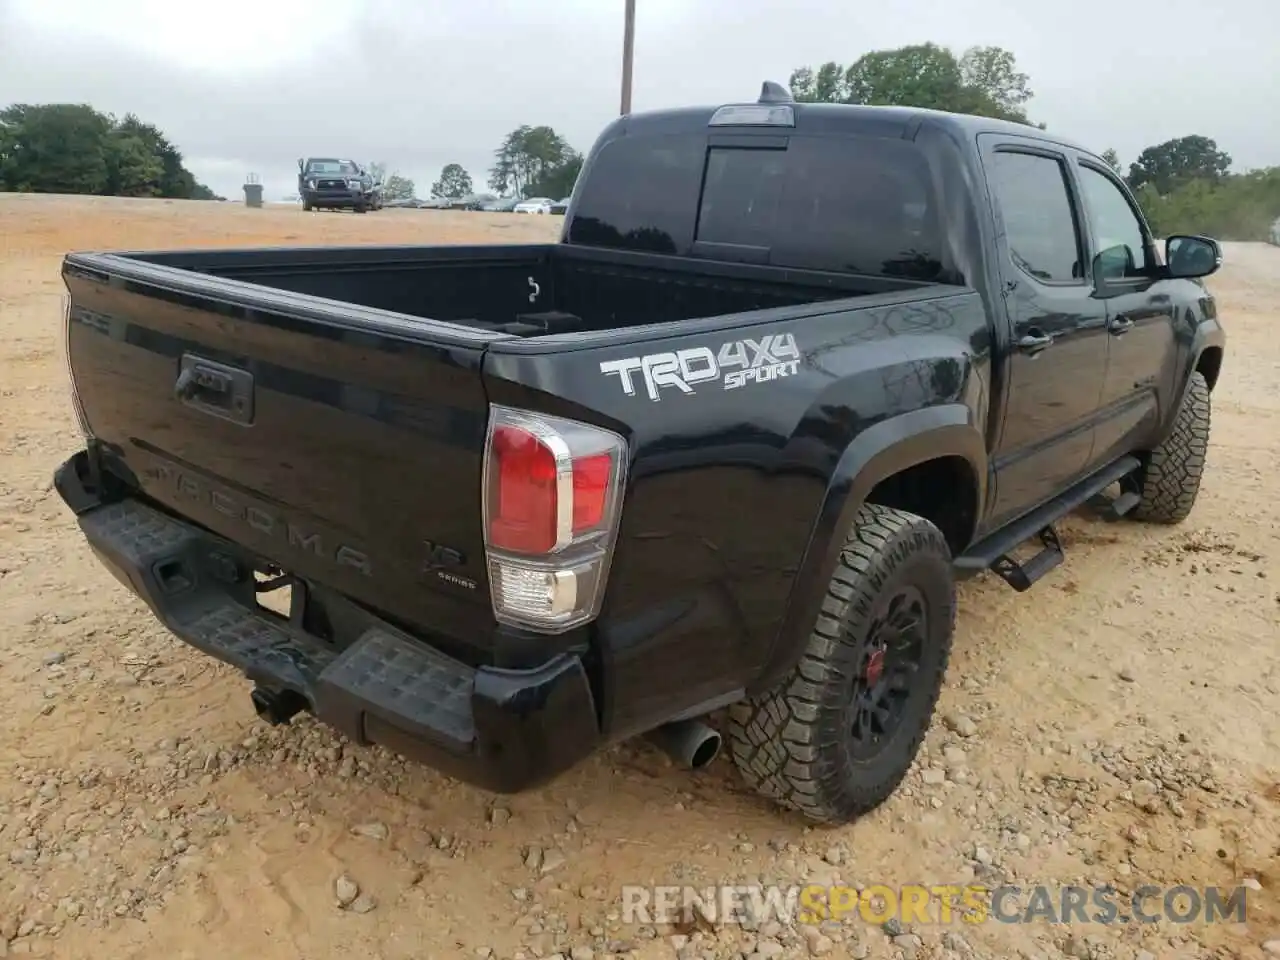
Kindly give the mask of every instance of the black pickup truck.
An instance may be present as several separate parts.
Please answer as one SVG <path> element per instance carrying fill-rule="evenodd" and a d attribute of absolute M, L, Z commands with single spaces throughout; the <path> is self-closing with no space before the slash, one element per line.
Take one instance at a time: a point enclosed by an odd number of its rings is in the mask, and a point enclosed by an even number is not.
<path fill-rule="evenodd" d="M 1198 493 L 1225 338 L 1202 281 L 1222 263 L 1217 243 L 1194 235 L 1166 238 L 1163 258 L 1128 189 L 1096 154 L 1029 126 L 906 108 L 801 104 L 770 83 L 755 103 L 628 115 L 611 123 L 589 153 L 557 244 L 79 253 L 65 257 L 67 356 L 84 447 L 58 469 L 55 484 L 100 560 L 182 640 L 246 673 L 258 714 L 278 724 L 307 709 L 358 743 L 376 743 L 493 791 L 514 792 L 547 781 L 606 744 L 645 734 L 692 768 L 710 761 L 726 736 L 732 761 L 759 792 L 818 821 L 845 822 L 885 800 L 909 769 L 933 714 L 953 640 L 956 580 L 988 570 L 1023 591 L 1063 559 L 1053 523 L 1075 508 L 1169 524 L 1186 518 Z"/>
<path fill-rule="evenodd" d="M 382 208 L 382 185 L 365 169 L 352 160 L 314 157 L 298 159 L 298 188 L 304 211 L 319 209 L 338 210 L 346 208 L 361 214 Z"/>

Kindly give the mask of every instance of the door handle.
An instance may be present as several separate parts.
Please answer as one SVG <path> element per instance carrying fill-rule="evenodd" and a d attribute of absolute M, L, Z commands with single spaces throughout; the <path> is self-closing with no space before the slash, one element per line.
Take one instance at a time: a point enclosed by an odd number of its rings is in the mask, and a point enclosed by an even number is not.
<path fill-rule="evenodd" d="M 1109 332 L 1113 335 L 1119 336 L 1130 331 L 1134 325 L 1133 319 L 1127 316 L 1120 316 L 1113 319 L 1108 325 Z"/>
<path fill-rule="evenodd" d="M 1054 339 L 1052 335 L 1040 333 L 1030 333 L 1020 338 L 1017 345 L 1021 352 L 1031 355 L 1037 354 L 1052 344 Z"/>

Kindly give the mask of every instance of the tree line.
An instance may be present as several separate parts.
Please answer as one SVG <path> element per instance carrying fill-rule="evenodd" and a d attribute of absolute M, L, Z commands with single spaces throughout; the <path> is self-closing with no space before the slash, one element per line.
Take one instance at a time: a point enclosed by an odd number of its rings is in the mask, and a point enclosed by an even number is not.
<path fill-rule="evenodd" d="M 1130 166 L 1126 178 L 1156 235 L 1201 234 L 1225 240 L 1267 240 L 1271 225 L 1280 215 L 1280 166 L 1233 173 L 1231 156 L 1218 148 L 1214 139 L 1199 135 L 1188 135 L 1146 148 Z"/>
<path fill-rule="evenodd" d="M 560 200 L 571 193 L 582 166 L 584 157 L 550 126 L 522 125 L 506 135 L 494 154 L 494 164 L 489 168 L 488 187 L 498 195 L 521 198 L 544 197 Z M 433 198 L 457 199 L 474 194 L 475 187 L 471 176 L 459 163 L 449 163 L 442 169 L 440 177 L 430 189 Z"/>
<path fill-rule="evenodd" d="M 1019 70 L 1013 53 L 998 47 L 973 47 L 959 54 L 935 44 L 927 43 L 866 53 L 848 66 L 835 62 L 794 70 L 789 81 L 797 101 L 916 106 L 1009 120 L 1046 127 L 1029 119 L 1026 108 L 1033 96 L 1029 75 Z M 1206 135 L 1192 134 L 1149 146 L 1125 170 L 1113 149 L 1100 154 L 1125 179 L 1157 236 L 1179 233 L 1204 234 L 1227 240 L 1266 240 L 1271 223 L 1280 215 L 1280 166 L 1233 174 L 1231 157 Z"/>
<path fill-rule="evenodd" d="M 100 112 L 86 104 L 14 104 L 0 111 L 0 192 L 84 194 L 192 199 L 219 199 L 185 167 L 181 152 L 154 126 L 129 113 L 122 118 Z"/>
<path fill-rule="evenodd" d="M 794 70 L 791 75 L 791 93 L 799 101 L 914 106 L 984 116 L 1045 127 L 1028 119 L 1027 107 L 1033 95 L 1029 76 L 1021 71 L 1013 53 L 995 46 L 971 47 L 960 54 L 935 44 L 918 44 L 893 50 L 872 50 L 847 66 L 833 62 Z M 1127 182 L 1157 237 L 1178 233 L 1198 233 L 1222 239 L 1266 240 L 1272 223 L 1280 214 L 1280 166 L 1244 173 L 1231 173 L 1231 158 L 1209 136 L 1191 134 L 1144 148 L 1126 171 L 1113 149 L 1101 155 Z"/>
<path fill-rule="evenodd" d="M 1034 96 L 1029 75 L 1019 68 L 1015 54 L 997 46 L 976 46 L 958 53 L 933 42 L 865 53 L 848 65 L 833 61 L 795 69 L 790 76 L 790 90 L 797 101 L 912 106 L 997 118 L 1045 129 L 1047 125 L 1031 118 L 1027 110 Z M 1280 214 L 1280 166 L 1233 174 L 1231 157 L 1206 135 L 1192 134 L 1149 146 L 1125 169 L 1113 149 L 1100 154 L 1127 181 L 1156 235 L 1200 233 L 1230 240 L 1264 240 L 1271 224 Z M 553 128 L 523 126 L 509 133 L 497 150 L 488 183 L 495 193 L 558 198 L 569 195 L 584 159 Z M 448 164 L 431 190 L 434 197 L 461 197 L 474 191 L 471 178 L 459 164 Z"/>

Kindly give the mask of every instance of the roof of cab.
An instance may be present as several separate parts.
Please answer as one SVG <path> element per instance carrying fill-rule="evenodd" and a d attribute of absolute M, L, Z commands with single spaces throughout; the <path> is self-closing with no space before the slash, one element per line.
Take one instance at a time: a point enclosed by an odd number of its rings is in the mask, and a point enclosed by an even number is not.
<path fill-rule="evenodd" d="M 656 110 L 627 115 L 614 122 L 617 134 L 636 133 L 667 134 L 706 129 L 715 112 L 725 106 L 748 106 L 760 103 L 793 108 L 796 130 L 812 133 L 836 133 L 909 138 L 926 121 L 949 132 L 958 138 L 967 139 L 982 133 L 1003 133 L 1047 141 L 1090 154 L 1095 152 L 1074 142 L 1029 125 L 999 119 L 914 107 L 762 100 L 762 101 Z M 753 125 L 748 129 L 765 133 L 769 128 Z M 719 128 L 726 133 L 736 128 L 726 126 Z"/>

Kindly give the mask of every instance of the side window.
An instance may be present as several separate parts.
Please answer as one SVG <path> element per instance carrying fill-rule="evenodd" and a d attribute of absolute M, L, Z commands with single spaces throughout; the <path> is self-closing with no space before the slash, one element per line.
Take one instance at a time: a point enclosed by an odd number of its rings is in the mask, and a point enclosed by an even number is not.
<path fill-rule="evenodd" d="M 1092 168 L 1081 166 L 1079 170 L 1082 188 L 1090 222 L 1097 241 L 1104 276 L 1108 279 L 1121 279 L 1143 275 L 1148 266 L 1147 249 L 1141 224 L 1121 190 L 1106 176 Z"/>
<path fill-rule="evenodd" d="M 990 157 L 988 178 L 1003 220 L 1010 253 L 1017 266 L 1035 278 L 1048 282 L 1083 282 L 1079 239 L 1063 164 L 1058 160 L 1041 155 L 999 150 Z"/>

